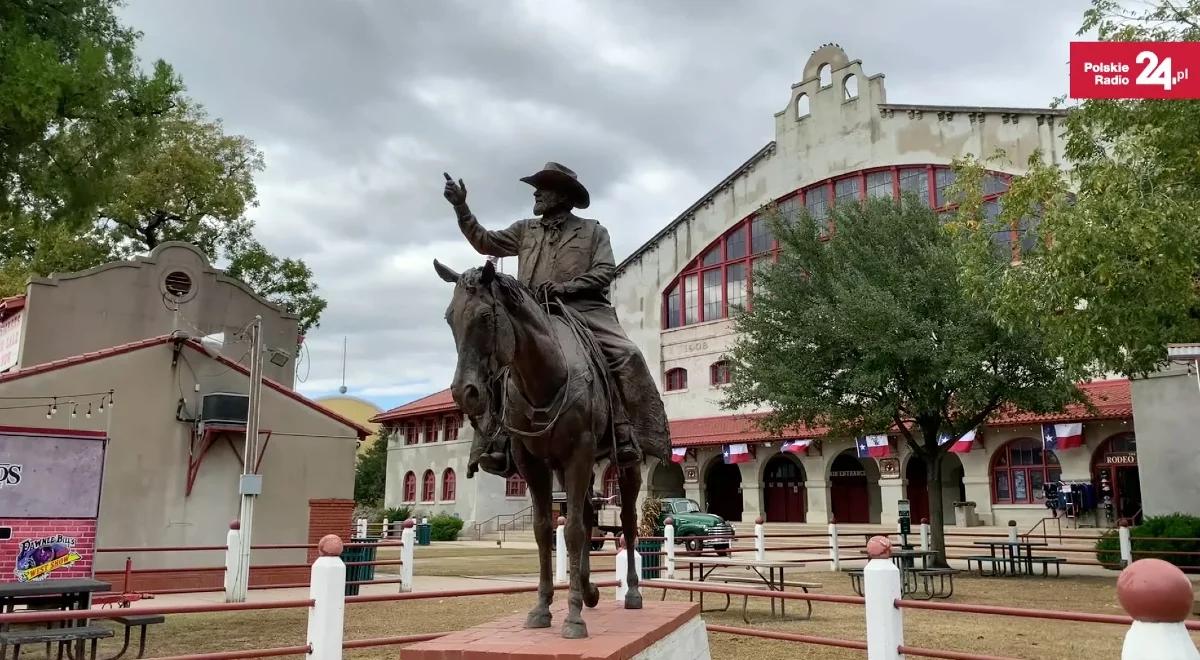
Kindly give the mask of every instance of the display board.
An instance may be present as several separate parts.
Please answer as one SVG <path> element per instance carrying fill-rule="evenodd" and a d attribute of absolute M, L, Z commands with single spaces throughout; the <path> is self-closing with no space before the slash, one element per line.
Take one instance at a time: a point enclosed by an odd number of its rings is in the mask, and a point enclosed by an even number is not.
<path fill-rule="evenodd" d="M 18 429 L 0 426 L 0 582 L 26 582 L 50 579 L 92 577 L 97 523 L 107 442 L 105 433 L 51 429 Z"/>

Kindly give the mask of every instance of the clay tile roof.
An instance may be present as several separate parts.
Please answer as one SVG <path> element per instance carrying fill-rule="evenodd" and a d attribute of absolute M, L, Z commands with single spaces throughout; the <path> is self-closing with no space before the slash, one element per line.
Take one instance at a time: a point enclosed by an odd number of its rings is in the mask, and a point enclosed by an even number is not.
<path fill-rule="evenodd" d="M 409 418 L 432 414 L 453 412 L 457 411 L 457 406 L 453 400 L 450 388 L 438 392 L 383 412 L 373 417 L 369 421 L 376 423 L 401 420 Z"/>
<path fill-rule="evenodd" d="M 26 299 L 26 295 L 16 295 L 5 298 L 0 298 L 0 319 L 4 318 L 7 314 L 22 309 L 25 305 Z"/>
<path fill-rule="evenodd" d="M 673 447 L 688 447 L 822 437 L 828 431 L 824 428 L 809 429 L 801 426 L 789 428 L 781 436 L 772 436 L 758 427 L 754 422 L 763 415 L 752 414 L 673 420 L 669 422 Z M 1089 398 L 1098 411 L 1091 413 L 1082 404 L 1073 404 L 1061 413 L 1042 414 L 1017 411 L 999 413 L 988 422 L 988 426 L 1005 426 L 1035 423 L 1116 419 L 1133 419 L 1130 382 L 1124 379 L 1091 382 L 1082 384 L 1080 388 Z"/>

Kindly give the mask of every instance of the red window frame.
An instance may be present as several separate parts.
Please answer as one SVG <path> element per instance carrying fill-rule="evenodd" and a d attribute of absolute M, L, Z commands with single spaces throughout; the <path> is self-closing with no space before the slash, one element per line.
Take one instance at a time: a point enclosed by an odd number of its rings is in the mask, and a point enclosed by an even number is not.
<path fill-rule="evenodd" d="M 405 474 L 403 482 L 403 502 L 416 502 L 416 477 L 414 472 L 410 471 Z"/>
<path fill-rule="evenodd" d="M 527 483 L 521 475 L 517 474 L 508 477 L 506 481 L 505 494 L 506 497 L 524 497 L 527 492 Z"/>
<path fill-rule="evenodd" d="M 419 427 L 416 421 L 409 421 L 405 427 L 405 445 L 413 445 L 418 443 Z"/>
<path fill-rule="evenodd" d="M 461 419 L 456 416 L 449 416 L 444 419 L 444 434 L 443 441 L 447 442 L 456 441 L 458 438 L 458 433 L 461 426 Z"/>
<path fill-rule="evenodd" d="M 1017 438 L 1006 443 L 993 455 L 989 468 L 990 486 L 993 504 L 1043 504 L 1045 497 L 1041 487 L 1034 487 L 1034 475 L 1040 478 L 1041 484 L 1059 481 L 1062 470 L 1058 459 L 1054 452 L 1043 449 L 1041 440 L 1033 438 Z M 1016 498 L 1016 489 L 1014 485 L 1017 479 L 1023 480 L 1025 485 L 1025 497 L 1020 499 Z M 1027 453 L 1032 454 L 1036 452 L 1040 457 L 1040 462 L 1027 461 L 1015 462 Z M 1000 487 L 1003 483 L 1008 496 L 1002 496 Z"/>
<path fill-rule="evenodd" d="M 616 465 L 610 464 L 606 469 L 603 475 L 602 485 L 603 483 L 602 493 L 604 497 L 611 497 L 619 493 L 619 472 Z"/>
<path fill-rule="evenodd" d="M 424 429 L 423 442 L 428 443 L 437 442 L 437 436 L 438 426 L 436 418 L 428 418 L 424 424 Z"/>
<path fill-rule="evenodd" d="M 666 391 L 678 391 L 687 389 L 688 383 L 687 384 L 688 377 L 687 370 L 683 368 L 671 368 L 665 373 L 664 380 L 664 387 Z"/>
<path fill-rule="evenodd" d="M 769 250 L 754 251 L 753 225 L 757 213 L 744 218 L 699 252 L 665 289 L 661 302 L 662 329 L 667 330 L 729 318 L 729 265 L 744 264 L 744 305 L 746 310 L 752 309 L 752 285 L 753 261 L 766 255 L 777 262 L 780 247 L 776 239 L 771 237 Z M 900 197 L 900 170 L 924 169 L 925 185 L 930 207 L 939 212 L 951 211 L 955 205 L 937 197 L 937 172 L 952 171 L 947 165 L 911 164 L 867 169 L 828 178 L 784 195 L 776 200 L 777 204 L 805 208 L 809 191 L 820 189 L 824 190 L 826 210 L 837 203 L 837 181 L 856 180 L 857 200 L 867 200 L 867 175 L 882 172 L 890 173 L 893 200 Z M 988 170 L 983 201 L 986 205 L 1004 196 L 1011 181 L 1010 175 Z M 721 271 L 720 305 L 705 299 L 704 273 Z M 729 238 L 740 233 L 746 248 L 741 256 L 729 258 Z M 1021 243 L 1021 227 L 1011 227 L 1009 239 L 1015 261 L 1019 258 Z M 689 321 L 687 299 L 690 290 L 689 279 L 695 277 L 696 312 L 694 320 Z M 672 318 L 669 301 L 672 295 L 677 293 L 679 301 L 676 317 Z M 718 260 L 705 263 L 704 258 L 715 249 L 720 256 Z M 827 222 L 821 233 L 828 235 L 832 228 Z"/>
<path fill-rule="evenodd" d="M 710 383 L 714 386 L 729 384 L 731 381 L 731 371 L 729 363 L 725 360 L 721 360 L 710 365 Z"/>
<path fill-rule="evenodd" d="M 436 493 L 436 476 L 432 470 L 426 470 L 423 476 L 422 493 L 422 502 L 431 502 L 435 501 Z"/>
<path fill-rule="evenodd" d="M 447 468 L 442 475 L 442 501 L 454 501 L 456 498 L 456 476 L 453 469 Z"/>

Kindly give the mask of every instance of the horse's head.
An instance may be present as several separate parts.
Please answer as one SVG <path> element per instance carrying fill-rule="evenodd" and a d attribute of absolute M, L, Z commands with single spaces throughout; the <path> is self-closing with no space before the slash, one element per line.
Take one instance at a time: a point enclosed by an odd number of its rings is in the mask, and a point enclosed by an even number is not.
<path fill-rule="evenodd" d="M 510 277 L 497 273 L 493 262 L 458 274 L 435 260 L 435 270 L 444 281 L 455 284 L 453 297 L 444 317 L 452 330 L 458 354 L 456 369 L 451 388 L 453 399 L 463 412 L 473 418 L 479 418 L 491 409 L 489 398 L 493 395 L 491 384 L 499 368 L 512 362 L 516 347 L 515 331 L 512 318 L 507 309 L 508 304 L 515 295 L 519 295 L 521 285 Z"/>

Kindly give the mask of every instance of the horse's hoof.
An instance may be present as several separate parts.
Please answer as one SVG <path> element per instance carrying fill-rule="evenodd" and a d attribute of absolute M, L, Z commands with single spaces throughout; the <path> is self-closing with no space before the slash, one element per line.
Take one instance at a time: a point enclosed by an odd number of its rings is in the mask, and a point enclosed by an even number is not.
<path fill-rule="evenodd" d="M 565 639 L 583 639 L 588 637 L 587 625 L 583 622 L 571 622 L 569 621 L 564 624 L 562 631 L 562 637 Z"/>
<path fill-rule="evenodd" d="M 543 612 L 534 611 L 529 613 L 524 628 L 531 629 L 550 628 L 552 617 L 551 613 L 547 611 Z"/>
<path fill-rule="evenodd" d="M 624 609 L 642 609 L 643 605 L 642 595 L 638 591 L 630 590 L 626 593 Z"/>
<path fill-rule="evenodd" d="M 585 587 L 584 598 L 584 603 L 586 607 L 593 608 L 597 606 L 600 598 L 600 593 L 598 587 L 594 584 L 590 583 Z"/>

